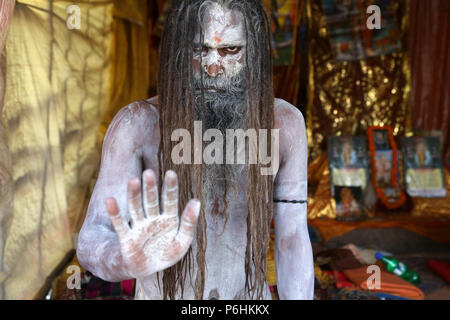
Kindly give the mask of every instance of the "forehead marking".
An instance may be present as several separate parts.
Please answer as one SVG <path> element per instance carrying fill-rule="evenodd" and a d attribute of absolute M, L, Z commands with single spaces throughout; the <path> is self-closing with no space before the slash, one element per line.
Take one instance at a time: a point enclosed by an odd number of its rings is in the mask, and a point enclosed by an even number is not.
<path fill-rule="evenodd" d="M 219 36 L 218 38 L 217 31 L 215 31 L 214 36 L 215 41 L 219 43 L 223 42 L 222 41 L 222 40 Z"/>

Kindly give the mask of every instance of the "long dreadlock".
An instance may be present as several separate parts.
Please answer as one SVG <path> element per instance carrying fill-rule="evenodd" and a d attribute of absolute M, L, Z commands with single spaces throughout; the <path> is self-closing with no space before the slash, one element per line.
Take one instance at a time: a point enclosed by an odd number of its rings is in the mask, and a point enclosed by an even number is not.
<path fill-rule="evenodd" d="M 203 173 L 202 165 L 175 165 L 171 160 L 171 151 L 175 144 L 170 138 L 174 129 L 185 128 L 193 135 L 193 121 L 197 119 L 193 70 L 194 37 L 198 31 L 203 42 L 202 22 L 207 5 L 216 2 L 231 10 L 235 9 L 243 14 L 247 44 L 246 49 L 246 80 L 247 85 L 246 96 L 248 116 L 247 127 L 257 129 L 273 129 L 274 107 L 272 64 L 272 54 L 270 38 L 270 22 L 260 0 L 174 0 L 168 14 L 161 43 L 158 79 L 158 90 L 160 114 L 161 144 L 159 150 L 160 184 L 164 173 L 171 168 L 178 174 L 180 184 L 179 203 L 183 209 L 190 198 L 197 197 L 201 202 L 201 210 L 198 221 L 196 236 L 197 246 L 196 261 L 198 268 L 194 288 L 196 299 L 202 299 L 205 281 L 206 223 L 204 198 L 202 194 Z M 245 257 L 246 289 L 251 299 L 262 299 L 265 284 L 266 256 L 269 244 L 269 233 L 270 223 L 273 213 L 272 193 L 273 185 L 273 177 L 260 175 L 261 164 L 247 164 L 247 194 L 248 204 L 247 227 L 247 243 Z M 191 248 L 184 258 L 171 268 L 164 270 L 162 279 L 164 299 L 175 299 L 178 292 L 183 296 L 187 270 L 191 270 L 193 253 Z M 267 144 L 270 151 L 271 143 L 269 134 Z M 204 98 L 202 102 L 204 109 Z"/>

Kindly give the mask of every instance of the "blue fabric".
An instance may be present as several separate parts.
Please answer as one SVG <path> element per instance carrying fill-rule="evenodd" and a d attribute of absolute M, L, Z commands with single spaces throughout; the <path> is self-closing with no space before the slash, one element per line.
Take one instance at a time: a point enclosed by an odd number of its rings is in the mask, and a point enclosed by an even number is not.
<path fill-rule="evenodd" d="M 413 299 L 404 298 L 406 297 L 397 296 L 385 293 L 374 293 L 374 295 L 382 300 L 411 300 Z"/>

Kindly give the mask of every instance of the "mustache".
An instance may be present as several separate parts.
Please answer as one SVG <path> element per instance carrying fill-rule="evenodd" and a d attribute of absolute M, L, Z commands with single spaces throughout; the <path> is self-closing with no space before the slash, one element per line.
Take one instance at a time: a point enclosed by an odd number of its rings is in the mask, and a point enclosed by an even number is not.
<path fill-rule="evenodd" d="M 245 92 L 247 85 L 245 68 L 236 75 L 229 78 L 227 75 L 220 75 L 214 78 L 204 74 L 203 79 L 198 74 L 194 76 L 194 83 L 196 92 L 200 93 L 202 89 L 204 90 L 213 89 L 220 93 L 237 94 L 242 94 Z M 206 92 L 209 93 L 210 91 Z"/>

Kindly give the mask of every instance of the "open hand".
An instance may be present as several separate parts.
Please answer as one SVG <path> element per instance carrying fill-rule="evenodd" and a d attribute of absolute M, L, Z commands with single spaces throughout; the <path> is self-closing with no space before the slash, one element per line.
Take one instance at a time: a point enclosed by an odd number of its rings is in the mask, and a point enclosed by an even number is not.
<path fill-rule="evenodd" d="M 130 221 L 126 221 L 119 211 L 115 198 L 108 198 L 106 202 L 107 211 L 119 239 L 123 262 L 132 277 L 141 278 L 163 270 L 177 263 L 186 253 L 191 245 L 200 209 L 200 202 L 194 199 L 190 200 L 186 206 L 180 219 L 178 213 L 178 185 L 176 173 L 168 170 L 165 175 L 162 190 L 162 212 L 160 209 L 155 175 L 152 170 L 145 170 L 142 175 L 143 187 L 142 192 L 140 179 L 131 179 L 128 183 L 127 199 Z"/>

